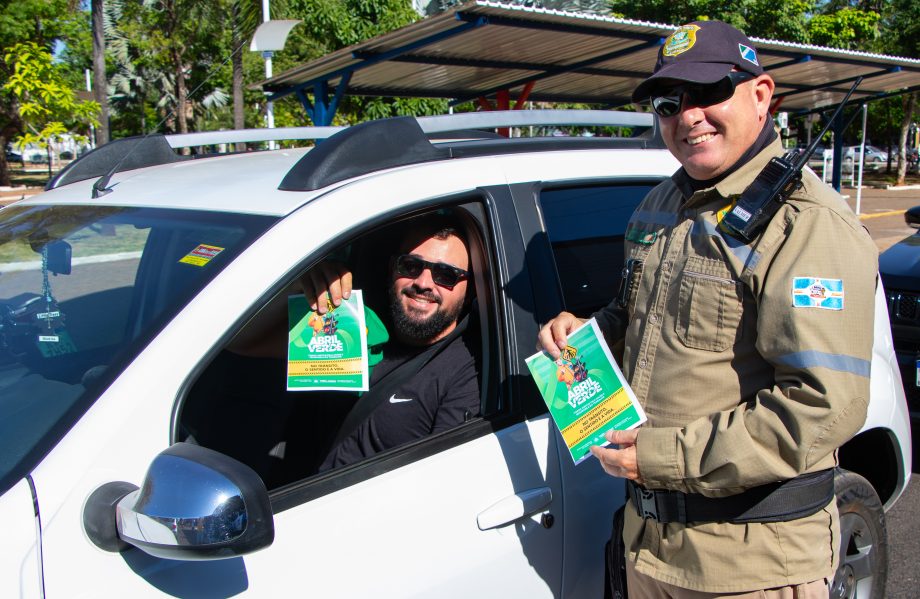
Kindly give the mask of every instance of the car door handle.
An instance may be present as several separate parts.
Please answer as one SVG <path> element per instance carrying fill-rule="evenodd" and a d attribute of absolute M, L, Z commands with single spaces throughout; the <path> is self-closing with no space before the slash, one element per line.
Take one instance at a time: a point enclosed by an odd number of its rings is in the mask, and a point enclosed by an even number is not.
<path fill-rule="evenodd" d="M 548 486 L 523 491 L 503 499 L 481 512 L 477 517 L 477 523 L 480 530 L 487 530 L 503 526 L 521 518 L 544 510 L 552 502 L 552 491 Z"/>

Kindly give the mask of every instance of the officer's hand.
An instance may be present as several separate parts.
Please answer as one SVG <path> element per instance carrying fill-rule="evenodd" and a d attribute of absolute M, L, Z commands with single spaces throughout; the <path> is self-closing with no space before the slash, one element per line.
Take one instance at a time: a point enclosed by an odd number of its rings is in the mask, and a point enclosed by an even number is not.
<path fill-rule="evenodd" d="M 304 295 L 313 310 L 323 314 L 327 311 L 327 297 L 334 306 L 340 306 L 342 299 L 349 299 L 352 289 L 352 274 L 345 265 L 334 261 L 322 261 L 300 278 L 300 281 Z"/>
<path fill-rule="evenodd" d="M 567 344 L 567 337 L 571 332 L 585 321 L 576 317 L 572 314 L 567 312 L 562 312 L 542 327 L 538 335 L 537 348 L 540 351 L 546 351 L 555 359 L 559 357 L 561 352 L 560 350 L 565 348 Z"/>
<path fill-rule="evenodd" d="M 638 436 L 638 429 L 625 431 L 610 430 L 606 433 L 605 438 L 619 448 L 594 446 L 590 448 L 591 452 L 600 462 L 605 472 L 613 476 L 632 480 L 641 485 L 642 481 L 638 466 L 636 440 Z"/>

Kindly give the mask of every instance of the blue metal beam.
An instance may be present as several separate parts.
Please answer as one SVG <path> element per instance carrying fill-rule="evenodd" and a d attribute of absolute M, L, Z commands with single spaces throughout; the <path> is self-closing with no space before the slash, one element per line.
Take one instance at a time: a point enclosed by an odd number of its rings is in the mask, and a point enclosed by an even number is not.
<path fill-rule="evenodd" d="M 812 55 L 816 59 L 826 62 L 850 65 L 863 66 L 869 68 L 877 68 L 880 63 L 876 60 L 870 58 L 830 56 Z M 757 51 L 762 56 L 773 56 L 786 57 L 795 60 L 800 58 L 803 54 L 790 50 L 781 50 L 769 48 L 762 48 L 758 47 Z M 905 70 L 912 72 L 920 72 L 920 67 L 916 67 L 904 66 Z"/>
<path fill-rule="evenodd" d="M 347 66 L 327 74 L 320 78 L 306 81 L 295 86 L 274 91 L 270 88 L 265 90 L 270 93 L 269 99 L 273 101 L 302 90 L 310 88 L 320 83 L 326 84 L 339 77 L 350 77 L 354 72 L 425 46 L 455 36 L 484 25 L 489 21 L 483 17 L 473 21 L 463 22 L 459 25 L 449 30 L 438 33 L 383 53 L 371 55 L 363 59 L 360 52 L 354 52 L 352 56 L 362 61 L 356 64 Z"/>
<path fill-rule="evenodd" d="M 443 66 L 455 66 L 475 68 L 487 68 L 501 70 L 524 70 L 546 72 L 558 68 L 558 65 L 548 64 L 499 60 L 455 58 L 441 56 L 423 55 L 414 54 L 415 55 L 394 58 L 392 62 L 399 62 L 415 64 Z M 590 75 L 616 77 L 633 77 L 639 75 L 635 72 L 618 69 L 593 68 L 587 67 L 576 70 L 576 72 Z"/>
<path fill-rule="evenodd" d="M 527 83 L 540 80 L 574 71 L 602 62 L 623 56 L 633 54 L 653 46 L 663 44 L 663 38 L 657 38 L 638 45 L 608 53 L 568 65 L 555 68 L 538 75 L 526 77 L 471 94 L 463 98 L 459 98 L 450 104 L 456 105 L 480 97 L 486 97 L 501 90 L 509 90 Z M 638 76 L 644 78 L 645 74 L 630 72 L 628 76 Z"/>
<path fill-rule="evenodd" d="M 783 87 L 793 87 L 794 91 L 778 93 L 772 97 L 775 99 L 818 90 L 837 91 L 833 89 L 833 86 L 850 83 L 861 77 L 865 80 L 902 71 L 900 67 L 896 66 L 888 69 L 886 69 L 863 75 L 858 75 L 823 84 L 808 86 L 798 86 L 782 84 Z M 841 90 L 845 93 L 848 89 Z"/>

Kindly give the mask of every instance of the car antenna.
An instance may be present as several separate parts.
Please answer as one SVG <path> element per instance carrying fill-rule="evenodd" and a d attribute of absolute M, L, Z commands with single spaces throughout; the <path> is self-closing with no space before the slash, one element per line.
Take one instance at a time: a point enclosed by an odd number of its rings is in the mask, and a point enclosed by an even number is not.
<path fill-rule="evenodd" d="M 175 115 L 178 106 L 172 110 L 157 123 L 150 132 L 144 134 L 138 143 L 134 144 L 130 150 L 120 159 L 116 162 L 108 172 L 94 182 L 91 197 L 95 199 L 112 192 L 114 188 L 107 186 L 110 180 L 118 170 L 121 165 L 161 126 L 170 118 Z M 234 55 L 242 50 L 245 40 L 244 40 L 230 53 L 224 61 L 213 67 L 207 75 L 186 97 L 186 101 L 190 100 L 201 88 L 207 82 L 222 68 L 232 59 Z"/>

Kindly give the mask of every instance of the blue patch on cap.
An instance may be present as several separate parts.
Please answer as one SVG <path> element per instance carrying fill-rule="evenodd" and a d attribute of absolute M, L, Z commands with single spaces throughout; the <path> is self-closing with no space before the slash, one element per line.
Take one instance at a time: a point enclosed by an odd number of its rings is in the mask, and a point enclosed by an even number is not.
<path fill-rule="evenodd" d="M 745 60 L 754 64 L 755 65 L 760 66 L 757 60 L 756 52 L 754 48 L 747 46 L 743 44 L 739 43 L 739 49 L 741 57 Z"/>

